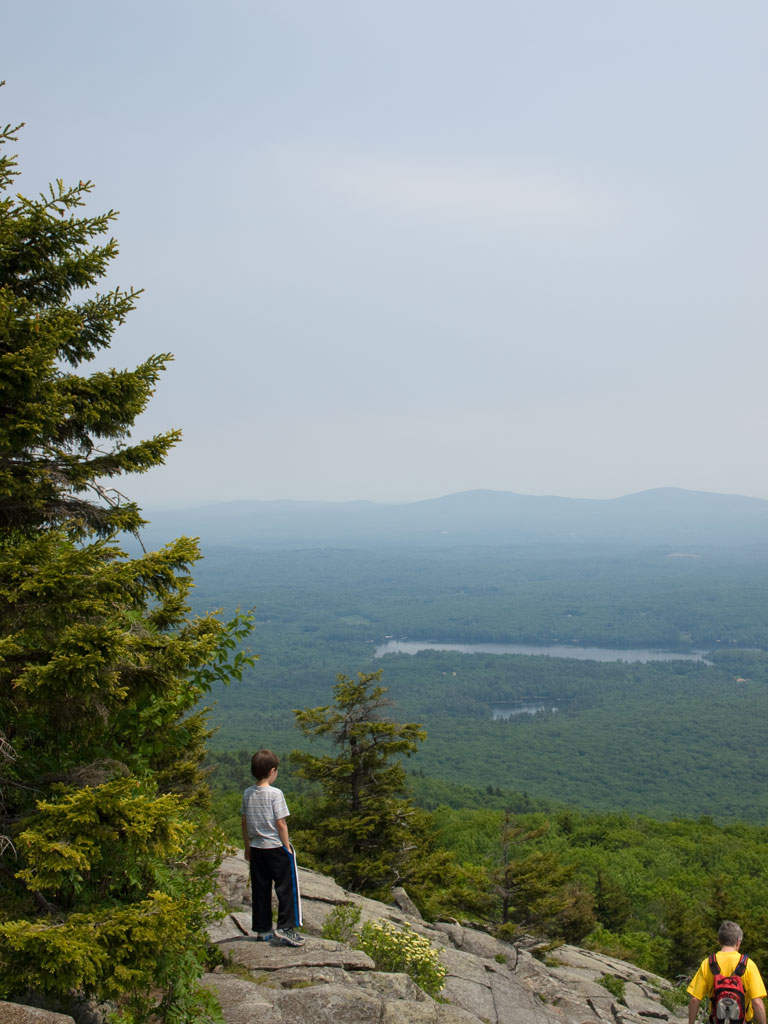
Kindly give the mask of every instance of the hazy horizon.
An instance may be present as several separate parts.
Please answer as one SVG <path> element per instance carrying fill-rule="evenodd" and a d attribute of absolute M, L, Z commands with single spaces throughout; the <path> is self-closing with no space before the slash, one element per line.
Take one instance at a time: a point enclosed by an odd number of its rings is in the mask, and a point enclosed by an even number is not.
<path fill-rule="evenodd" d="M 490 488 L 475 488 L 432 495 L 426 497 L 400 501 L 396 500 L 383 500 L 379 501 L 363 498 L 330 499 L 306 498 L 246 498 L 172 501 L 172 500 L 148 502 L 148 508 L 159 511 L 203 507 L 224 504 L 245 504 L 262 502 L 272 504 L 320 504 L 324 505 L 343 504 L 347 505 L 360 504 L 368 504 L 388 506 L 416 504 L 470 494 L 494 494 L 536 499 L 557 499 L 590 502 L 609 502 L 659 491 L 682 492 L 689 494 L 710 495 L 718 497 L 743 498 L 760 502 L 768 502 L 766 498 L 732 492 L 705 491 L 669 486 L 597 498 L 587 495 L 575 497 L 566 495 L 548 494 L 527 494 Z"/>
<path fill-rule="evenodd" d="M 603 500 L 662 486 L 767 498 L 765 381 L 768 361 L 765 273 L 768 65 L 768 7 L 753 0 L 732 7 L 706 0 L 525 4 L 516 0 L 359 4 L 349 0 L 203 3 L 137 0 L 128 11 L 113 4 L 37 2 L 13 8 L 0 63 L 2 123 L 27 122 L 17 145 L 20 191 L 35 194 L 56 178 L 96 182 L 88 211 L 121 210 L 114 232 L 121 248 L 109 282 L 146 290 L 101 365 L 129 366 L 164 350 L 176 355 L 134 437 L 180 426 L 185 438 L 162 469 L 117 484 L 143 507 L 241 500 L 412 502 L 473 489 Z"/>

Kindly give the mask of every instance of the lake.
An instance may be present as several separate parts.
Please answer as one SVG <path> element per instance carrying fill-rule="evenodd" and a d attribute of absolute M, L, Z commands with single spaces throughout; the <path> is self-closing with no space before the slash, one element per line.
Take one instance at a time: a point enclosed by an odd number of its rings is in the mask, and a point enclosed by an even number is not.
<path fill-rule="evenodd" d="M 551 700 L 547 702 L 532 702 L 524 700 L 497 702 L 491 705 L 492 718 L 505 720 L 518 715 L 531 715 L 546 711 L 559 712 L 559 704 L 554 704 Z"/>
<path fill-rule="evenodd" d="M 560 645 L 542 646 L 527 644 L 488 643 L 470 644 L 426 641 L 390 640 L 377 646 L 375 652 L 376 658 L 392 653 L 415 654 L 423 650 L 442 650 L 463 653 L 516 654 L 544 656 L 584 660 L 637 662 L 666 661 L 671 660 L 706 661 L 706 652 L 696 651 L 684 653 L 645 649 L 616 649 L 597 647 L 581 647 L 574 645 Z"/>

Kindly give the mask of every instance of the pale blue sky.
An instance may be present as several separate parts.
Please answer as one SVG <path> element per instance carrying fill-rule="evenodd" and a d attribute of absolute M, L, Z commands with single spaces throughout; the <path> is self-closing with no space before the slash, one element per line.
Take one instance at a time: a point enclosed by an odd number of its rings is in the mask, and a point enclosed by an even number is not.
<path fill-rule="evenodd" d="M 661 485 L 767 497 L 766 329 L 768 9 L 764 3 L 699 0 L 462 0 L 182 2 L 30 1 L 6 16 L 0 51 L 0 121 L 27 121 L 18 148 L 26 191 L 38 191 L 53 177 L 95 180 L 94 209 L 119 208 L 117 282 L 146 288 L 139 310 L 119 333 L 110 358 L 115 365 L 132 365 L 151 352 L 170 350 L 176 357 L 140 427 L 142 434 L 180 425 L 186 438 L 164 469 L 124 484 L 144 504 L 248 498 L 414 500 L 472 488 L 606 498 Z"/>

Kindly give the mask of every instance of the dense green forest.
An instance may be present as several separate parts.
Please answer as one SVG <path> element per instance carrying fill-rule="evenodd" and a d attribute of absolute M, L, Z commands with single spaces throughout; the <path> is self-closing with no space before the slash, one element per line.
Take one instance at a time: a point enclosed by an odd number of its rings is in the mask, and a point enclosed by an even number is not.
<path fill-rule="evenodd" d="M 579 941 L 669 976 L 690 976 L 710 944 L 720 919 L 731 916 L 741 922 L 745 932 L 744 948 L 760 963 L 768 962 L 768 943 L 766 939 L 768 874 L 764 853 L 768 830 L 740 823 L 720 828 L 707 819 L 661 822 L 622 814 L 586 814 L 567 809 L 545 815 L 523 815 L 514 820 L 518 828 L 547 825 L 542 837 L 518 849 L 517 857 L 549 853 L 571 874 L 568 884 L 584 888 L 592 911 L 594 929 Z M 498 862 L 503 815 L 500 811 L 439 808 L 435 813 L 443 844 L 463 861 L 488 865 Z"/>
<path fill-rule="evenodd" d="M 719 646 L 768 647 L 768 622 L 764 612 L 768 598 L 768 546 L 730 549 L 700 548 L 689 551 L 586 545 L 531 545 L 505 548 L 478 547 L 435 550 L 414 548 L 378 550 L 320 549 L 274 551 L 209 546 L 195 577 L 201 604 L 256 607 L 259 623 L 257 638 L 291 624 L 326 641 L 365 641 L 390 635 L 459 642 L 509 641 L 675 649 L 709 649 Z"/>
<path fill-rule="evenodd" d="M 216 692 L 214 750 L 248 749 L 266 742 L 285 752 L 298 744 L 291 709 L 322 703 L 336 674 L 380 669 L 401 717 L 423 723 L 430 737 L 408 766 L 415 775 L 516 791 L 585 808 L 629 811 L 663 817 L 709 814 L 719 820 L 766 820 L 768 763 L 762 731 L 768 708 L 768 654 L 750 648 L 767 647 L 768 550 L 703 550 L 694 558 L 653 549 L 528 548 L 368 551 L 337 550 L 271 551 L 212 549 L 198 571 L 196 598 L 202 607 L 254 607 L 256 619 L 251 645 L 261 658 L 241 684 Z M 375 658 L 376 643 L 388 635 L 437 640 L 538 642 L 591 645 L 712 650 L 708 661 L 600 662 L 562 658 L 427 651 Z M 493 721 L 493 703 L 545 696 L 558 711 Z M 717 741 L 718 722 L 737 732 L 734 741 Z"/>

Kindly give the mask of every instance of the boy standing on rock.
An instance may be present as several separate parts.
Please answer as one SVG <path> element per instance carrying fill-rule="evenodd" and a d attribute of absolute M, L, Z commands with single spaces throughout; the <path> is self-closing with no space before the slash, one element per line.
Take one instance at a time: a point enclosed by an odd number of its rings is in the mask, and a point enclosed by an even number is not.
<path fill-rule="evenodd" d="M 242 801 L 241 814 L 245 860 L 249 862 L 252 898 L 252 929 L 256 934 L 257 941 L 272 941 L 282 945 L 299 946 L 304 944 L 304 937 L 296 930 L 302 925 L 300 896 L 295 854 L 289 840 L 286 822 L 289 812 L 282 791 L 273 785 L 278 773 L 279 759 L 271 750 L 261 749 L 252 756 L 251 771 L 256 783 L 245 790 Z M 278 902 L 277 927 L 272 931 L 272 886 L 273 882 Z"/>

